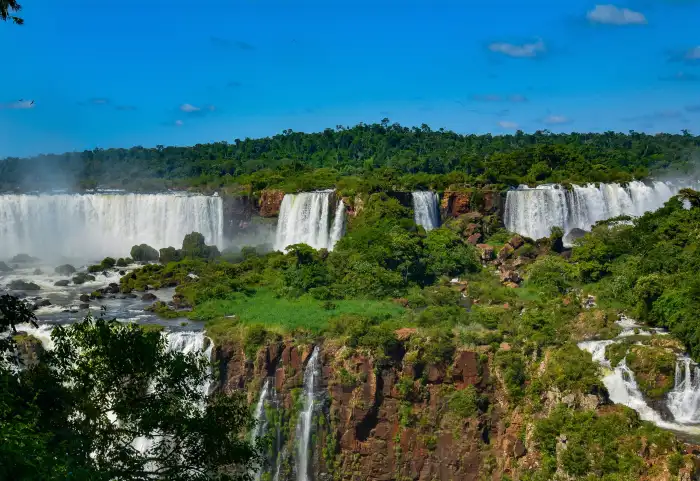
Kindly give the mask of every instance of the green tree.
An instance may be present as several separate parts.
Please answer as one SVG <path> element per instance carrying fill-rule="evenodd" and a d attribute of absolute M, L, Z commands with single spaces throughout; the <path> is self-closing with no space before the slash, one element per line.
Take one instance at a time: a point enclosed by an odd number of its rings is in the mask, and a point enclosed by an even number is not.
<path fill-rule="evenodd" d="M 0 368 L 0 479 L 33 480 L 222 480 L 247 479 L 258 458 L 257 449 L 244 439 L 252 421 L 243 395 L 210 394 L 203 388 L 211 377 L 209 362 L 196 354 L 169 350 L 161 333 L 145 330 L 136 325 L 89 318 L 69 326 L 57 326 L 52 333 L 53 349 L 44 351 L 36 365 L 20 367 L 16 359 Z M 4 332 L 26 321 L 33 321 L 33 315 L 16 299 L 4 295 L 0 301 L 0 326 Z M 11 337 L 2 345 L 4 357 L 9 360 L 17 345 Z"/>
<path fill-rule="evenodd" d="M 18 25 L 22 25 L 25 21 L 23 19 L 12 14 L 12 12 L 19 12 L 22 7 L 18 4 L 16 0 L 0 0 L 0 18 L 4 21 L 10 20 L 14 23 Z"/>

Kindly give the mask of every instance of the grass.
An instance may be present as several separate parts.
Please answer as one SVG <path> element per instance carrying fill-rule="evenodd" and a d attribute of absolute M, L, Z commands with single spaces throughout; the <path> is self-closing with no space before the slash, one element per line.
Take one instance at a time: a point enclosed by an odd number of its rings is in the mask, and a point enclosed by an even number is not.
<path fill-rule="evenodd" d="M 245 326 L 259 324 L 264 326 L 268 329 L 282 333 L 302 329 L 318 334 L 324 331 L 330 319 L 345 314 L 354 314 L 368 317 L 387 318 L 401 315 L 404 311 L 404 307 L 389 301 L 361 300 L 357 299 L 347 300 L 320 301 L 307 296 L 296 299 L 280 298 L 275 296 L 274 292 L 265 288 L 259 288 L 253 296 L 238 294 L 233 299 L 221 300 L 210 300 L 196 307 L 190 317 L 207 322 L 207 330 L 210 334 L 223 335 L 225 331 L 230 331 Z"/>

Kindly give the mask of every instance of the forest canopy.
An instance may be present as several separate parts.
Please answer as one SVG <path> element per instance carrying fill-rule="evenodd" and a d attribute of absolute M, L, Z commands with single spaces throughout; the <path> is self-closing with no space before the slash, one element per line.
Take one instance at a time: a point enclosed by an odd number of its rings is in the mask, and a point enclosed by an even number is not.
<path fill-rule="evenodd" d="M 613 132 L 556 134 L 544 130 L 529 134 L 519 131 L 512 135 L 464 135 L 443 129 L 433 130 L 427 125 L 409 128 L 385 119 L 380 123 L 340 126 L 315 133 L 294 132 L 290 129 L 271 137 L 226 141 L 189 147 L 141 147 L 86 150 L 82 152 L 42 155 L 26 159 L 8 158 L 0 161 L 0 191 L 21 191 L 55 189 L 84 190 L 98 187 L 127 189 L 137 191 L 156 191 L 172 188 L 216 189 L 226 187 L 235 190 L 257 191 L 266 188 L 280 188 L 288 192 L 333 187 L 369 192 L 392 189 L 441 188 L 455 184 L 492 184 L 504 186 L 550 182 L 573 183 L 598 182 L 623 182 L 645 177 L 658 170 L 678 169 L 682 172 L 690 170 L 700 154 L 700 138 L 689 133 L 649 135 L 632 131 L 626 134 Z"/>

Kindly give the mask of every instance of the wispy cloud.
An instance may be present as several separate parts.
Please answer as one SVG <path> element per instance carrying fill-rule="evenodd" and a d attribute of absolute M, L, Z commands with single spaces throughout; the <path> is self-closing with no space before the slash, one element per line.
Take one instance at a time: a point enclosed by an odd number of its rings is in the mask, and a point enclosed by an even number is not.
<path fill-rule="evenodd" d="M 507 102 L 518 103 L 525 102 L 529 99 L 522 95 L 516 95 L 504 96 L 492 94 L 486 95 L 477 94 L 477 95 L 472 96 L 472 99 L 476 101 L 487 102 Z"/>
<path fill-rule="evenodd" d="M 594 23 L 614 25 L 642 25 L 648 23 L 646 17 L 641 13 L 625 8 L 620 8 L 611 4 L 604 5 L 596 5 L 595 8 L 587 13 L 587 19 Z"/>
<path fill-rule="evenodd" d="M 177 120 L 174 122 L 175 126 L 183 126 L 184 124 L 185 123 L 181 120 Z"/>
<path fill-rule="evenodd" d="M 516 44 L 501 42 L 497 42 L 491 43 L 488 47 L 490 51 L 516 58 L 530 58 L 535 57 L 546 50 L 544 42 L 540 38 L 534 43 Z"/>
<path fill-rule="evenodd" d="M 520 126 L 515 122 L 509 121 L 499 121 L 498 124 L 501 128 L 508 129 L 516 129 Z"/>
<path fill-rule="evenodd" d="M 685 58 L 688 60 L 700 60 L 700 45 L 689 49 L 686 53 Z"/>
<path fill-rule="evenodd" d="M 700 104 L 697 104 L 693 105 L 689 105 L 685 106 L 685 109 L 687 112 L 696 113 L 700 112 Z"/>
<path fill-rule="evenodd" d="M 215 36 L 210 37 L 210 42 L 216 46 L 220 48 L 235 48 L 241 50 L 245 50 L 250 51 L 255 50 L 255 46 L 247 42 L 240 40 L 231 40 Z"/>
<path fill-rule="evenodd" d="M 680 71 L 672 75 L 663 76 L 659 77 L 660 80 L 667 81 L 687 81 L 692 82 L 700 80 L 700 76 L 695 74 L 681 71 Z"/>
<path fill-rule="evenodd" d="M 35 102 L 32 100 L 28 100 L 20 99 L 19 101 L 4 104 L 0 104 L 0 109 L 13 109 L 17 110 L 32 109 L 35 107 Z"/>
<path fill-rule="evenodd" d="M 682 62 L 691 65 L 696 65 L 700 64 L 700 45 L 692 47 L 683 49 L 672 50 L 667 53 L 668 57 L 668 61 L 673 62 Z"/>
<path fill-rule="evenodd" d="M 180 110 L 184 112 L 189 113 L 200 111 L 201 111 L 201 108 L 188 103 L 187 103 L 180 105 Z"/>
<path fill-rule="evenodd" d="M 541 120 L 546 124 L 553 125 L 557 125 L 566 124 L 571 122 L 571 119 L 565 116 L 561 115 L 550 115 Z"/>

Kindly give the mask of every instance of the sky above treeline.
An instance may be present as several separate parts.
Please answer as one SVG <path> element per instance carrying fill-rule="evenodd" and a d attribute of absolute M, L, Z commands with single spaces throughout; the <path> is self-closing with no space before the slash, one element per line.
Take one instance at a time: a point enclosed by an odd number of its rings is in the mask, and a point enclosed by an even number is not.
<path fill-rule="evenodd" d="M 0 42 L 5 48 L 0 78 L 0 157 L 112 147 L 183 145 L 273 135 L 284 130 L 317 131 L 338 125 L 378 122 L 383 118 L 406 125 L 426 124 L 465 133 L 511 133 L 515 130 L 661 132 L 700 131 L 700 0 L 635 0 L 606 4 L 578 0 L 556 1 L 324 0 L 201 0 L 192 3 L 179 0 L 20 0 L 25 25 L 0 24 Z"/>

